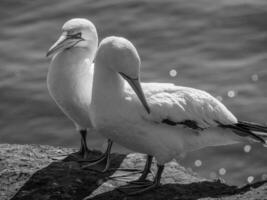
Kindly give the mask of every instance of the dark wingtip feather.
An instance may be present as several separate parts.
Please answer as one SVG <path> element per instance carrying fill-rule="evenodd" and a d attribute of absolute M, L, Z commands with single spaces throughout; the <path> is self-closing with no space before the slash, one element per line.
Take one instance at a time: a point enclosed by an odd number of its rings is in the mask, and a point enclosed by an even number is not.
<path fill-rule="evenodd" d="M 260 132 L 267 133 L 267 126 L 266 126 L 259 124 L 251 122 L 242 121 L 238 121 L 238 123 L 239 125 L 254 131 L 258 131 Z"/>
<path fill-rule="evenodd" d="M 249 122 L 237 122 L 239 123 L 228 125 L 221 125 L 223 124 L 219 125 L 224 128 L 229 128 L 233 130 L 233 132 L 234 132 L 240 136 L 246 137 L 250 136 L 249 137 L 256 139 L 255 140 L 264 144 L 267 144 L 265 139 L 263 137 L 267 137 L 267 127 L 266 127 L 253 123 L 250 124 Z M 257 133 L 253 132 L 254 131 L 264 133 L 266 133 L 263 135 L 261 135 Z M 266 136 L 264 135 L 266 134 Z"/>
<path fill-rule="evenodd" d="M 251 122 L 242 121 L 238 121 L 238 123 L 236 125 L 248 131 L 252 134 L 255 136 L 253 137 L 257 137 L 259 141 L 260 141 L 264 144 L 267 144 L 267 142 L 264 138 L 266 137 L 267 139 L 267 127 L 263 125 Z M 261 133 L 263 134 L 258 134 Z"/>

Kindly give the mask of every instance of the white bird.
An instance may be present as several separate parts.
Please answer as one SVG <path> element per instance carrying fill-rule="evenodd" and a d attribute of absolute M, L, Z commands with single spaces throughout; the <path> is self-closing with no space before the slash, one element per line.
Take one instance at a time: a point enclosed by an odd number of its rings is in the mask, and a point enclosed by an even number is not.
<path fill-rule="evenodd" d="M 186 152 L 193 151 L 204 147 L 211 146 L 224 145 L 252 140 L 265 143 L 264 137 L 267 137 L 267 127 L 257 124 L 239 121 L 221 102 L 204 91 L 186 87 L 181 87 L 165 83 L 143 83 L 141 89 L 140 82 L 140 59 L 136 49 L 131 42 L 123 38 L 113 36 L 105 39 L 100 43 L 95 62 L 95 67 L 92 96 L 92 120 L 96 130 L 104 136 L 125 147 L 137 152 L 144 153 L 148 155 L 145 168 L 139 180 L 144 183 L 135 187 L 140 189 L 130 194 L 137 194 L 146 191 L 159 185 L 162 172 L 164 168 L 164 164 Z M 158 171 L 153 183 L 144 182 L 149 172 L 153 156 L 157 159 Z M 135 92 L 129 87 L 124 79 L 128 81 Z M 146 98 L 143 97 L 142 87 L 143 88 Z M 141 100 L 146 110 L 141 105 L 139 99 Z"/>
<path fill-rule="evenodd" d="M 81 145 L 79 153 L 84 159 L 89 159 L 90 153 L 86 142 L 87 130 L 93 131 L 92 123 L 90 117 L 91 97 L 94 65 L 93 62 L 98 46 L 98 38 L 97 31 L 93 23 L 86 19 L 80 18 L 76 18 L 68 21 L 62 26 L 62 33 L 58 40 L 54 43 L 48 51 L 46 56 L 54 55 L 49 68 L 47 78 L 47 84 L 50 95 L 62 111 L 73 121 L 80 133 L 81 137 Z M 109 151 L 111 147 L 111 143 L 109 140 Z M 104 155 L 108 156 L 109 152 L 106 152 Z"/>

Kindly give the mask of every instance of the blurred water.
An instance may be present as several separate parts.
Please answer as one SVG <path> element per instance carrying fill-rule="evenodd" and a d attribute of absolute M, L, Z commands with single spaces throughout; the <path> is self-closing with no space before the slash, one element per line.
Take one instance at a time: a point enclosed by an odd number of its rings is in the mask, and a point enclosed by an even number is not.
<path fill-rule="evenodd" d="M 267 75 L 266 64 L 267 56 L 266 52 L 267 40 L 267 0 L 180 0 L 153 1 L 143 0 L 108 0 L 104 1 L 90 0 L 61 0 L 55 1 L 33 0 L 1 0 L 0 5 L 1 29 L 0 36 L 0 143 L 34 143 L 77 147 L 79 143 L 79 138 L 72 124 L 60 111 L 52 101 L 48 94 L 46 86 L 46 76 L 49 59 L 45 58 L 46 51 L 59 35 L 62 24 L 67 20 L 74 17 L 84 17 L 90 19 L 97 27 L 100 39 L 109 35 L 120 35 L 128 38 L 135 44 L 139 51 L 143 63 L 142 74 L 143 81 L 172 82 L 176 84 L 194 87 L 206 90 L 218 98 L 242 120 L 251 120 L 266 124 L 267 106 Z M 256 180 L 260 180 L 263 174 L 267 172 L 267 150 L 259 145 L 253 145 L 250 153 L 244 153 L 243 144 L 216 148 L 208 148 L 188 155 L 179 162 L 207 177 L 213 176 L 226 170 L 226 174 L 221 176 L 228 182 L 234 184 L 245 184 L 248 176 L 254 176 Z M 95 144 L 100 140 L 93 137 L 90 141 Z"/>

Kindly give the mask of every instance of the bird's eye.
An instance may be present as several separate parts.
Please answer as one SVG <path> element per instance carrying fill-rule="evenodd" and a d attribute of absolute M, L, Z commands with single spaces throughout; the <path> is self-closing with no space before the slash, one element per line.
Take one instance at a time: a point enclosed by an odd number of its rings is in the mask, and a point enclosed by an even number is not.
<path fill-rule="evenodd" d="M 76 36 L 74 37 L 81 38 L 81 32 L 80 32 L 74 35 Z"/>
<path fill-rule="evenodd" d="M 81 38 L 81 34 L 82 35 L 80 31 L 79 33 L 73 34 L 68 34 L 68 37 L 71 38 Z"/>

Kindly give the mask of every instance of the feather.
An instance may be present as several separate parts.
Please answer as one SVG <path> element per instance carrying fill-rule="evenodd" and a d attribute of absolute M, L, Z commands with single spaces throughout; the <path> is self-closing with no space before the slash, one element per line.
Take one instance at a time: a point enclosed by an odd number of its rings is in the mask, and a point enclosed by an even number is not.
<path fill-rule="evenodd" d="M 232 129 L 234 133 L 238 134 L 240 136 L 246 137 L 250 137 L 264 144 L 266 144 L 266 140 L 263 138 L 266 137 L 267 139 L 267 127 L 254 123 L 239 121 L 237 122 L 239 123 L 226 125 L 220 124 L 219 126 L 223 128 L 228 128 Z"/>

